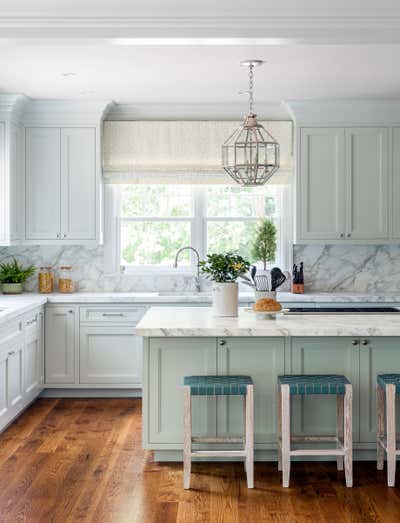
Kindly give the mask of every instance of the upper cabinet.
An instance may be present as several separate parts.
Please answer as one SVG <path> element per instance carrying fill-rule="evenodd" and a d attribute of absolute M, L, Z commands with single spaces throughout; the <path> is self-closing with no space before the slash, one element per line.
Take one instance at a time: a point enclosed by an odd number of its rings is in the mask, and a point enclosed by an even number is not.
<path fill-rule="evenodd" d="M 75 128 L 33 127 L 26 129 L 26 240 L 52 240 L 63 243 L 67 242 L 74 243 L 78 240 L 83 242 L 96 241 L 99 190 L 98 186 L 99 180 L 96 170 L 96 128 Z"/>
<path fill-rule="evenodd" d="M 393 238 L 400 240 L 400 127 L 393 127 L 392 144 L 392 150 L 393 172 L 393 184 L 391 202 L 393 211 L 392 216 Z"/>

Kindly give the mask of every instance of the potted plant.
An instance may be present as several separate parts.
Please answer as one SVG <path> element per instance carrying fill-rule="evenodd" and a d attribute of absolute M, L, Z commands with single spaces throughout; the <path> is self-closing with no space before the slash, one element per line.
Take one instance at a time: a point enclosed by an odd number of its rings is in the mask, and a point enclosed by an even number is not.
<path fill-rule="evenodd" d="M 18 294 L 22 293 L 23 283 L 31 276 L 35 273 L 35 266 L 31 265 L 24 268 L 22 264 L 17 261 L 15 256 L 11 262 L 5 262 L 0 264 L 0 282 L 2 285 L 2 292 L 5 294 Z"/>
<path fill-rule="evenodd" d="M 207 259 L 199 263 L 201 272 L 209 279 L 213 281 L 212 292 L 212 306 L 214 316 L 225 317 L 234 317 L 238 315 L 238 286 L 237 279 L 248 271 L 250 265 L 249 262 L 239 255 L 229 252 L 222 254 L 208 254 Z"/>

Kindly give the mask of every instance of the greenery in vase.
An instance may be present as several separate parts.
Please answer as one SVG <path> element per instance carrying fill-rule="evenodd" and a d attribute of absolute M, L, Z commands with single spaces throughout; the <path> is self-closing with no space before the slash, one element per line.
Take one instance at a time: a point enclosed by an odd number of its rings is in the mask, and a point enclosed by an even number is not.
<path fill-rule="evenodd" d="M 5 262 L 0 264 L 0 282 L 8 284 L 11 283 L 24 283 L 28 278 L 34 274 L 36 269 L 34 265 L 32 265 L 25 267 L 14 258 L 11 262 Z"/>
<path fill-rule="evenodd" d="M 262 261 L 264 270 L 266 270 L 267 262 L 271 262 L 275 260 L 277 244 L 277 238 L 276 240 L 277 231 L 276 227 L 272 220 L 267 218 L 262 220 L 258 227 L 257 226 L 256 235 L 252 249 L 252 255 L 255 261 Z"/>
<path fill-rule="evenodd" d="M 239 277 L 247 272 L 251 264 L 241 256 L 230 252 L 222 254 L 207 254 L 207 260 L 200 261 L 199 265 L 202 273 L 206 275 L 207 278 L 219 283 L 231 282 L 235 282 Z"/>

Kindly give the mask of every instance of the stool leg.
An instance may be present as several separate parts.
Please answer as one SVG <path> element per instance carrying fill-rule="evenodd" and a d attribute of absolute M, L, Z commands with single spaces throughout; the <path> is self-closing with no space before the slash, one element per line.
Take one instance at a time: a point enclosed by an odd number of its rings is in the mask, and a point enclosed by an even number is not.
<path fill-rule="evenodd" d="M 385 423 L 384 416 L 384 401 L 385 401 L 383 388 L 376 384 L 376 400 L 377 422 L 377 470 L 383 470 L 384 466 L 384 450 L 380 442 L 384 434 L 384 427 Z"/>
<path fill-rule="evenodd" d="M 278 439 L 277 443 L 278 449 L 277 448 L 278 454 L 278 471 L 282 471 L 282 447 L 281 449 L 282 441 L 282 418 L 281 395 L 279 387 L 278 386 L 277 399 L 277 419 L 278 423 L 277 438 Z"/>
<path fill-rule="evenodd" d="M 248 488 L 254 488 L 254 385 L 247 385 L 246 402 L 246 434 L 245 441 L 246 449 L 245 466 L 247 478 L 247 484 Z"/>
<path fill-rule="evenodd" d="M 352 456 L 352 384 L 345 384 L 344 407 L 344 444 L 345 452 L 344 461 L 346 484 L 347 487 L 353 487 Z"/>
<path fill-rule="evenodd" d="M 183 477 L 184 489 L 190 489 L 191 463 L 191 446 L 192 442 L 191 425 L 191 394 L 190 387 L 184 385 L 184 437 L 183 460 Z"/>
<path fill-rule="evenodd" d="M 336 412 L 337 410 L 336 423 L 336 436 L 338 440 L 337 447 L 341 446 L 339 442 L 343 442 L 344 432 L 344 395 L 337 395 L 336 397 L 337 407 Z M 343 456 L 337 456 L 337 470 L 342 471 L 343 469 Z"/>
<path fill-rule="evenodd" d="M 242 414 L 243 434 L 243 440 L 245 449 L 247 449 L 246 442 L 246 398 L 247 392 L 246 395 L 242 397 Z M 246 458 L 244 462 L 245 466 L 245 470 L 247 474 L 247 465 Z"/>
<path fill-rule="evenodd" d="M 386 385 L 386 421 L 387 427 L 386 431 L 387 439 L 387 480 L 388 486 L 393 487 L 395 484 L 396 462 L 396 431 L 395 408 L 395 399 L 396 394 L 395 385 L 391 384 Z"/>
<path fill-rule="evenodd" d="M 282 435 L 282 481 L 283 487 L 289 487 L 290 475 L 290 392 L 289 385 L 285 384 L 280 386 L 282 417 L 281 415 Z"/>

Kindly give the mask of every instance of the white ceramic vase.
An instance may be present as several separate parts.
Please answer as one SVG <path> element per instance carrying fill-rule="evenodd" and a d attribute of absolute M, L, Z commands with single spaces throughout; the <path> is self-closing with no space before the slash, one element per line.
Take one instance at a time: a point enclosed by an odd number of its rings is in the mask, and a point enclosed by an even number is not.
<path fill-rule="evenodd" d="M 238 282 L 225 282 L 221 283 L 217 282 L 213 282 L 212 291 L 212 308 L 213 316 L 220 317 L 238 317 Z"/>

